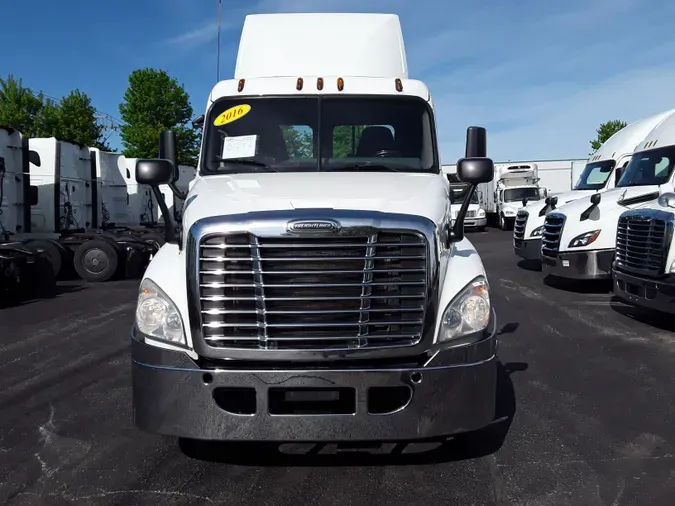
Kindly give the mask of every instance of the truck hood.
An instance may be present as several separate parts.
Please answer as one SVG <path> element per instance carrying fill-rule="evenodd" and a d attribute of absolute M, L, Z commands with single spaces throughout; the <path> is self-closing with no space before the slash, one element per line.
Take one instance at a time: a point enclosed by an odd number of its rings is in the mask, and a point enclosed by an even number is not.
<path fill-rule="evenodd" d="M 645 206 L 648 202 L 643 199 L 651 197 L 651 202 L 655 201 L 658 196 L 659 187 L 654 185 L 610 189 L 601 194 L 601 202 L 590 214 L 586 220 L 581 221 L 581 214 L 591 206 L 590 197 L 586 197 L 564 205 L 554 211 L 564 214 L 566 218 L 561 241 L 560 251 L 568 250 L 570 241 L 584 233 L 596 230 L 601 231 L 596 241 L 585 247 L 572 248 L 577 251 L 600 249 L 611 249 L 615 248 L 616 230 L 619 216 L 625 211 Z M 630 203 L 629 199 L 636 199 L 640 197 L 644 198 Z M 625 202 L 619 205 L 620 200 Z"/>
<path fill-rule="evenodd" d="M 615 212 L 619 210 L 623 211 L 641 206 L 643 202 L 632 204 L 628 203 L 622 204 L 618 204 L 621 200 L 625 201 L 636 197 L 647 196 L 651 194 L 658 194 L 659 187 L 655 185 L 648 186 L 639 186 L 620 188 L 614 188 L 601 193 L 601 201 L 596 210 L 589 219 L 600 219 L 606 214 Z M 560 201 L 555 211 L 561 212 L 566 215 L 568 220 L 572 219 L 577 222 L 581 213 L 591 206 L 590 197 L 595 191 L 582 198 L 573 201 L 566 204 L 560 205 Z M 659 196 L 657 195 L 652 198 L 654 200 Z"/>
<path fill-rule="evenodd" d="M 549 195 L 550 198 L 555 197 L 557 198 L 556 208 L 582 198 L 587 197 L 595 193 L 595 190 L 576 190 L 574 191 L 564 192 Z M 525 209 L 531 214 L 536 209 L 537 214 L 545 205 L 545 198 L 535 202 L 529 203 L 528 204 Z"/>
<path fill-rule="evenodd" d="M 298 172 L 292 173 L 266 173 L 225 175 L 198 177 L 187 196 L 182 223 L 187 228 L 203 217 L 212 216 L 249 213 L 260 211 L 308 209 L 349 209 L 418 215 L 427 217 L 436 223 L 440 222 L 448 211 L 448 186 L 442 174 L 429 174 L 370 172 Z"/>

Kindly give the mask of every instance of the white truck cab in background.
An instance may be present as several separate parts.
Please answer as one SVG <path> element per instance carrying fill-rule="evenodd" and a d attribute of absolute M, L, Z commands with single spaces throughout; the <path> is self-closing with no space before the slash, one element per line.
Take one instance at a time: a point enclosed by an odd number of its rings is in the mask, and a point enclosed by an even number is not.
<path fill-rule="evenodd" d="M 650 202 L 639 207 L 625 212 L 620 215 L 617 228 L 615 257 L 613 265 L 613 291 L 616 296 L 631 304 L 645 308 L 675 314 L 675 235 L 673 231 L 675 227 L 675 193 L 671 184 L 663 184 L 660 188 L 660 195 L 656 202 Z M 675 159 L 675 146 L 672 146 L 673 155 Z"/>
<path fill-rule="evenodd" d="M 486 274 L 478 253 L 462 232 L 469 198 L 452 224 L 448 182 L 441 170 L 432 99 L 424 83 L 409 78 L 399 18 L 394 15 L 358 14 L 283 14 L 247 16 L 242 33 L 234 78 L 216 83 L 206 105 L 198 176 L 190 185 L 179 229 L 164 204 L 167 242 L 151 262 L 141 283 L 131 344 L 134 421 L 142 430 L 197 440 L 285 441 L 386 440 L 411 439 L 470 432 L 490 424 L 495 416 L 496 380 L 496 325 Z M 485 129 L 471 127 L 467 133 L 467 157 L 458 162 L 458 175 L 472 187 L 492 179 L 494 167 L 485 152 Z M 136 180 L 157 187 L 176 180 L 175 133 L 162 133 L 159 159 L 137 161 Z M 287 141 L 290 129 L 307 141 L 300 147 Z"/>
<path fill-rule="evenodd" d="M 675 160 L 675 111 L 663 118 L 643 140 L 637 145 L 628 165 L 624 171 L 615 188 L 570 202 L 547 214 L 542 235 L 542 268 L 545 273 L 572 279 L 609 279 L 612 275 L 612 264 L 614 259 L 619 218 L 623 212 L 657 200 L 661 185 L 672 185 L 674 176 Z M 638 249 L 646 248 L 651 253 L 651 244 L 635 244 Z"/>
<path fill-rule="evenodd" d="M 456 165 L 442 167 L 443 172 L 446 176 L 450 184 L 450 194 L 452 219 L 456 220 L 462 206 L 464 199 L 468 196 L 471 185 L 461 181 L 457 174 Z M 484 230 L 487 224 L 487 215 L 485 209 L 480 205 L 478 193 L 474 191 L 471 194 L 464 222 L 465 229 Z"/>
<path fill-rule="evenodd" d="M 495 165 L 495 175 L 493 181 L 480 186 L 478 191 L 482 193 L 486 201 L 486 211 L 488 215 L 498 220 L 500 230 L 510 230 L 514 224 L 518 208 L 522 207 L 523 200 L 533 201 L 541 198 L 543 190 L 539 185 L 538 169 L 536 164 L 506 164 Z"/>
<path fill-rule="evenodd" d="M 531 202 L 518 211 L 513 233 L 513 243 L 514 251 L 517 256 L 527 260 L 541 260 L 542 234 L 546 215 L 558 207 L 590 195 L 614 188 L 628 163 L 635 149 L 656 126 L 675 111 L 671 110 L 633 122 L 611 136 L 589 159 L 572 191 L 550 196 L 543 201 Z"/>

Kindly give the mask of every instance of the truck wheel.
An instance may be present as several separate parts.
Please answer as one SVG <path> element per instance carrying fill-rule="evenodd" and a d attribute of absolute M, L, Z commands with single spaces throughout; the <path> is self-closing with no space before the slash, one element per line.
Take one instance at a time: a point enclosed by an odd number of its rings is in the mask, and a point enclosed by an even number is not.
<path fill-rule="evenodd" d="M 31 240 L 26 243 L 26 248 L 34 253 L 38 253 L 38 250 L 44 250 L 45 253 L 51 265 L 54 272 L 54 275 L 58 277 L 61 272 L 67 253 L 63 247 L 55 241 L 35 239 L 36 240 Z"/>
<path fill-rule="evenodd" d="M 87 282 L 103 282 L 108 280 L 113 277 L 117 270 L 118 264 L 118 252 L 116 248 L 107 241 L 102 239 L 93 239 L 85 242 L 78 247 L 74 255 L 74 267 L 78 275 Z"/>
<path fill-rule="evenodd" d="M 53 271 L 53 267 L 49 259 L 44 256 L 38 255 L 35 259 L 32 270 L 28 274 L 32 288 L 32 295 L 41 298 L 51 298 L 55 296 L 57 283 L 55 274 Z"/>

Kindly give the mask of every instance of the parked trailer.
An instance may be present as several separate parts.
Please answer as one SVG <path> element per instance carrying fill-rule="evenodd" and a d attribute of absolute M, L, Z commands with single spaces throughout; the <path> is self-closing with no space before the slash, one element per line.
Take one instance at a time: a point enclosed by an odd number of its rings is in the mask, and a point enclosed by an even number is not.
<path fill-rule="evenodd" d="M 56 282 L 47 256 L 44 250 L 13 238 L 17 232 L 25 232 L 20 227 L 17 231 L 16 223 L 24 218 L 19 207 L 15 206 L 13 195 L 21 189 L 22 171 L 21 143 L 25 142 L 16 130 L 6 127 L 0 127 L 0 305 L 35 296 L 49 295 L 53 293 Z"/>
<path fill-rule="evenodd" d="M 105 281 L 116 275 L 134 277 L 138 275 L 146 264 L 151 250 L 149 245 L 134 237 L 97 228 L 98 193 L 97 180 L 92 177 L 89 150 L 52 138 L 27 139 L 15 130 L 7 139 L 8 149 L 16 154 L 12 159 L 13 184 L 5 187 L 7 204 L 15 210 L 5 227 L 10 226 L 12 241 L 19 241 L 32 251 L 45 251 L 56 277 L 73 271 L 87 281 Z"/>

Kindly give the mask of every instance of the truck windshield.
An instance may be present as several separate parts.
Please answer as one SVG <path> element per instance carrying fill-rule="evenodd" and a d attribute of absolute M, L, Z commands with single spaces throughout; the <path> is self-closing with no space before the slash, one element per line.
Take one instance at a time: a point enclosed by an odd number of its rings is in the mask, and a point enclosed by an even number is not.
<path fill-rule="evenodd" d="M 430 107 L 424 100 L 414 97 L 363 96 L 285 97 L 222 98 L 213 105 L 205 122 L 201 168 L 204 173 L 237 173 L 261 171 L 287 172 L 332 171 L 390 171 L 439 173 L 435 133 Z"/>
<path fill-rule="evenodd" d="M 605 160 L 592 163 L 588 163 L 585 167 L 578 181 L 573 189 L 576 190 L 599 190 L 604 188 L 615 166 L 615 160 Z"/>
<path fill-rule="evenodd" d="M 530 201 L 536 200 L 540 200 L 538 188 L 514 188 L 510 189 L 504 189 L 504 202 L 517 202 L 521 201 L 526 198 Z"/>
<path fill-rule="evenodd" d="M 632 156 L 629 164 L 626 168 L 624 173 L 617 184 L 617 187 L 642 186 L 649 185 L 660 185 L 668 182 L 673 172 L 675 165 L 675 146 L 669 146 L 658 149 L 636 153 Z"/>

